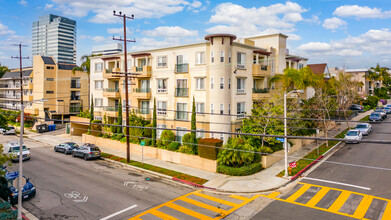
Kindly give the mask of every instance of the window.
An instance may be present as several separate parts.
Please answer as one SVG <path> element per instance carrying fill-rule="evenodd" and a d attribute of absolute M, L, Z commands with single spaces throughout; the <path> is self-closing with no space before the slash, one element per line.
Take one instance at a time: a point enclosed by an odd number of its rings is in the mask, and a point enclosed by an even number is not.
<path fill-rule="evenodd" d="M 211 104 L 211 108 L 210 111 L 212 115 L 214 112 L 214 106 L 215 105 Z"/>
<path fill-rule="evenodd" d="M 30 95 L 33 95 L 33 91 L 34 90 L 30 89 Z"/>
<path fill-rule="evenodd" d="M 299 62 L 298 67 L 299 71 L 301 69 L 303 69 L 304 65 L 300 63 Z"/>
<path fill-rule="evenodd" d="M 102 107 L 103 103 L 103 99 L 101 98 L 95 98 L 94 102 L 94 106 L 97 107 Z"/>
<path fill-rule="evenodd" d="M 224 140 L 224 134 L 220 134 L 220 140 Z"/>
<path fill-rule="evenodd" d="M 54 81 L 54 78 L 46 78 L 46 81 Z"/>
<path fill-rule="evenodd" d="M 80 100 L 80 91 L 71 91 L 71 100 Z"/>
<path fill-rule="evenodd" d="M 224 54 L 225 52 L 224 51 L 220 51 L 220 62 L 224 62 Z"/>
<path fill-rule="evenodd" d="M 30 78 L 30 83 L 33 83 L 33 78 Z"/>
<path fill-rule="evenodd" d="M 205 89 L 204 84 L 205 78 L 196 78 L 196 90 L 203 90 Z"/>
<path fill-rule="evenodd" d="M 214 63 L 214 53 L 215 52 L 211 51 L 211 63 Z"/>
<path fill-rule="evenodd" d="M 53 91 L 46 91 L 46 94 L 53 94 L 55 92 Z"/>
<path fill-rule="evenodd" d="M 228 81 L 228 89 L 231 89 L 231 78 L 229 78 Z"/>
<path fill-rule="evenodd" d="M 162 124 L 158 124 L 157 126 L 158 130 L 157 128 L 156 133 L 157 138 L 160 138 L 162 133 L 164 130 L 165 127 L 166 129 L 166 125 Z"/>
<path fill-rule="evenodd" d="M 81 88 L 80 78 L 71 78 L 71 88 Z"/>
<path fill-rule="evenodd" d="M 187 133 L 189 132 L 185 131 L 188 129 L 184 127 L 176 127 L 177 131 L 176 132 L 176 138 L 175 136 L 176 141 L 182 144 L 182 137 Z"/>
<path fill-rule="evenodd" d="M 238 102 L 237 105 L 237 116 L 238 118 L 242 118 L 245 117 L 245 102 Z"/>
<path fill-rule="evenodd" d="M 188 119 L 187 114 L 188 114 L 187 111 L 187 103 L 177 103 L 177 107 L 176 118 L 178 120 L 186 120 Z"/>
<path fill-rule="evenodd" d="M 197 52 L 196 55 L 196 64 L 205 64 L 205 52 Z"/>
<path fill-rule="evenodd" d="M 229 51 L 229 59 L 228 57 L 229 61 L 228 59 L 229 63 L 231 63 L 231 51 Z"/>
<path fill-rule="evenodd" d="M 196 103 L 196 114 L 203 114 L 205 113 L 204 109 L 205 111 L 204 106 L 206 104 L 203 103 Z"/>
<path fill-rule="evenodd" d="M 140 114 L 149 114 L 150 109 L 149 106 L 149 101 L 141 101 L 141 105 Z"/>
<path fill-rule="evenodd" d="M 103 67 L 103 63 L 95 63 L 95 72 L 102 72 Z"/>
<path fill-rule="evenodd" d="M 195 129 L 200 132 L 196 132 L 196 138 L 204 138 L 205 134 L 205 133 L 201 131 L 204 131 L 204 129 Z"/>
<path fill-rule="evenodd" d="M 156 66 L 161 67 L 167 67 L 167 56 L 160 56 L 156 59 L 158 60 L 158 65 Z"/>
<path fill-rule="evenodd" d="M 271 73 L 274 73 L 274 60 L 269 61 L 271 62 L 270 66 L 271 64 Z"/>
<path fill-rule="evenodd" d="M 213 89 L 214 85 L 214 78 L 209 79 L 212 81 L 210 81 L 211 83 L 211 89 Z"/>
<path fill-rule="evenodd" d="M 158 101 L 157 104 L 157 115 L 167 115 L 167 102 L 165 101 Z"/>
<path fill-rule="evenodd" d="M 177 62 L 175 72 L 178 73 L 188 73 L 189 71 L 189 67 L 188 62 L 187 55 L 178 55 L 177 58 Z"/>
<path fill-rule="evenodd" d="M 224 89 L 224 78 L 220 78 L 220 89 Z"/>
<path fill-rule="evenodd" d="M 228 115 L 231 115 L 231 104 L 228 104 Z"/>
<path fill-rule="evenodd" d="M 221 115 L 224 114 L 224 104 L 220 104 L 220 113 Z"/>
<path fill-rule="evenodd" d="M 46 66 L 46 69 L 54 69 L 54 67 L 52 66 Z"/>
<path fill-rule="evenodd" d="M 103 81 L 95 81 L 95 89 L 101 90 L 103 87 Z"/>
<path fill-rule="evenodd" d="M 246 59 L 246 55 L 247 54 L 243 53 L 238 52 L 237 55 L 237 68 L 240 69 L 245 69 Z"/>
<path fill-rule="evenodd" d="M 245 78 L 237 78 L 237 92 L 238 94 L 242 94 L 245 93 Z"/>
<path fill-rule="evenodd" d="M 157 93 L 167 93 L 167 79 L 157 79 L 157 83 L 158 87 L 157 89 Z"/>
<path fill-rule="evenodd" d="M 177 82 L 177 86 L 175 95 L 177 96 L 175 97 L 188 97 L 188 96 L 187 79 L 178 79 Z"/>

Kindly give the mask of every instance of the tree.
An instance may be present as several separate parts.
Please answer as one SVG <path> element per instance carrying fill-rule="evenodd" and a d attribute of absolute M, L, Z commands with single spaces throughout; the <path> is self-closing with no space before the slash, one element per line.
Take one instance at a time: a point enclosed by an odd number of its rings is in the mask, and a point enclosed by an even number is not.
<path fill-rule="evenodd" d="M 9 67 L 3 66 L 0 65 L 0 79 L 5 73 L 11 71 L 7 68 Z"/>
<path fill-rule="evenodd" d="M 358 95 L 357 90 L 358 82 L 352 80 L 352 75 L 347 73 L 339 73 L 338 81 L 335 82 L 337 83 L 336 90 L 336 95 L 339 107 L 339 109 L 343 114 L 347 124 L 348 129 L 350 127 L 349 124 L 348 117 L 350 116 L 348 111 L 350 107 L 354 102 L 357 99 Z"/>
<path fill-rule="evenodd" d="M 0 168 L 4 167 L 4 166 L 7 162 L 11 160 L 11 157 L 6 154 L 1 153 L 4 152 L 4 147 L 1 143 L 0 145 Z M 5 174 L 4 170 L 0 169 L 0 176 L 4 175 Z"/>
<path fill-rule="evenodd" d="M 152 125 L 153 129 L 152 130 L 152 146 L 156 146 L 156 141 L 157 131 L 156 133 L 157 124 L 156 105 L 156 99 L 154 98 L 153 116 L 153 120 Z"/>
<path fill-rule="evenodd" d="M 371 67 L 367 73 L 366 78 L 367 80 L 371 82 L 372 86 L 376 81 L 383 81 L 384 85 L 387 87 L 389 87 L 391 83 L 391 78 L 389 73 L 388 72 L 388 68 L 382 67 L 381 68 L 380 64 L 377 64 L 376 67 Z"/>
<path fill-rule="evenodd" d="M 309 67 L 305 67 L 299 70 L 291 68 L 288 68 L 284 70 L 284 74 L 282 75 L 276 75 L 272 78 L 270 82 L 282 82 L 283 87 L 284 91 L 289 91 L 295 89 L 303 90 L 304 89 L 308 88 L 308 87 L 316 85 L 315 79 L 316 77 L 315 75 Z"/>
<path fill-rule="evenodd" d="M 0 128 L 4 128 L 7 127 L 8 123 L 6 117 L 2 114 L 0 114 Z M 1 150 L 0 153 L 2 152 Z"/>
<path fill-rule="evenodd" d="M 73 75 L 75 75 L 76 71 L 81 71 L 87 73 L 88 77 L 88 94 L 90 94 L 90 57 L 94 56 L 98 56 L 96 55 L 83 55 L 80 59 L 82 63 L 81 64 L 80 66 L 75 66 L 72 70 Z"/>
<path fill-rule="evenodd" d="M 258 159 L 260 158 L 259 154 L 240 151 L 237 150 L 254 151 L 256 151 L 256 147 L 255 147 L 250 144 L 243 138 L 239 137 L 240 138 L 229 138 L 227 142 L 228 143 L 224 145 L 223 149 L 219 152 L 217 161 L 220 165 L 224 165 L 232 167 L 240 167 L 248 165 L 253 163 Z"/>
<path fill-rule="evenodd" d="M 91 100 L 90 113 L 90 123 L 89 130 L 91 133 L 91 124 L 94 119 L 94 105 L 93 107 L 94 103 L 93 100 L 93 96 L 91 96 Z"/>
<path fill-rule="evenodd" d="M 117 125 L 120 125 L 117 128 L 117 132 L 115 132 L 119 134 L 122 133 L 122 107 L 121 98 L 119 101 L 118 110 Z"/>
<path fill-rule="evenodd" d="M 195 99 L 193 95 L 192 111 L 191 120 L 191 130 L 194 130 L 191 132 L 192 136 L 196 137 L 196 130 L 195 132 L 196 128 L 196 110 Z"/>

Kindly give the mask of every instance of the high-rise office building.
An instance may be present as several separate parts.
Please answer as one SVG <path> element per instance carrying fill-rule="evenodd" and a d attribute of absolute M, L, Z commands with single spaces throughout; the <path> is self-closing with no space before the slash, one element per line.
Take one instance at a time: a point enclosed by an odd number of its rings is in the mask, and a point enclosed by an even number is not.
<path fill-rule="evenodd" d="M 32 55 L 51 56 L 59 63 L 76 63 L 76 21 L 63 17 L 55 15 L 49 14 L 50 15 L 41 16 L 37 22 L 33 22 L 32 29 Z"/>

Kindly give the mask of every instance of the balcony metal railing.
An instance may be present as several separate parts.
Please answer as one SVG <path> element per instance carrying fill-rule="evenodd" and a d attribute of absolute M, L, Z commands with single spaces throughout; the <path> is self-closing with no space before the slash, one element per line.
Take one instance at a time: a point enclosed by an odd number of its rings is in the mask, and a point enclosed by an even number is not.
<path fill-rule="evenodd" d="M 157 115 L 167 115 L 167 111 L 162 109 L 158 109 L 157 111 Z"/>
<path fill-rule="evenodd" d="M 240 119 L 245 118 L 246 117 L 246 113 L 244 112 L 239 112 L 241 113 L 237 113 L 237 118 Z"/>
<path fill-rule="evenodd" d="M 105 87 L 104 92 L 119 92 L 119 88 L 106 88 Z"/>
<path fill-rule="evenodd" d="M 245 93 L 245 89 L 237 89 L 237 94 L 244 94 Z"/>
<path fill-rule="evenodd" d="M 175 96 L 178 97 L 188 97 L 188 88 L 176 88 Z"/>
<path fill-rule="evenodd" d="M 69 112 L 72 113 L 79 113 L 81 110 L 81 106 L 70 106 L 70 108 Z"/>
<path fill-rule="evenodd" d="M 253 93 L 269 93 L 270 92 L 270 88 L 253 88 Z"/>
<path fill-rule="evenodd" d="M 115 107 L 111 106 L 106 106 L 108 107 L 104 107 L 104 111 L 117 112 L 119 108 L 118 106 L 113 106 Z"/>
<path fill-rule="evenodd" d="M 187 64 L 176 64 L 175 68 L 175 72 L 178 73 L 188 73 L 189 71 L 189 64 L 185 63 Z"/>
<path fill-rule="evenodd" d="M 261 70 L 267 71 L 268 67 L 267 65 L 261 65 Z"/>
<path fill-rule="evenodd" d="M 106 69 L 106 73 L 112 73 L 112 69 Z"/>
<path fill-rule="evenodd" d="M 71 96 L 71 99 L 69 100 L 76 101 L 81 100 L 80 96 Z"/>
<path fill-rule="evenodd" d="M 81 83 L 79 82 L 80 83 L 75 82 L 71 82 L 71 88 L 81 88 Z"/>
<path fill-rule="evenodd" d="M 245 64 L 238 63 L 237 65 L 237 69 L 245 69 L 246 68 Z"/>
<path fill-rule="evenodd" d="M 176 120 L 188 120 L 188 112 L 182 111 L 177 111 L 176 114 Z"/>
<path fill-rule="evenodd" d="M 136 113 L 141 114 L 150 114 L 150 109 L 148 108 L 138 108 L 140 109 L 136 109 Z"/>
<path fill-rule="evenodd" d="M 0 88 L 9 88 L 9 84 L 0 84 Z"/>
<path fill-rule="evenodd" d="M 167 93 L 167 89 L 157 89 L 157 93 Z"/>
<path fill-rule="evenodd" d="M 149 88 L 135 88 L 133 91 L 136 93 L 150 93 L 151 91 L 151 89 Z"/>
<path fill-rule="evenodd" d="M 136 67 L 136 72 L 142 72 L 143 70 L 143 66 L 139 67 Z"/>

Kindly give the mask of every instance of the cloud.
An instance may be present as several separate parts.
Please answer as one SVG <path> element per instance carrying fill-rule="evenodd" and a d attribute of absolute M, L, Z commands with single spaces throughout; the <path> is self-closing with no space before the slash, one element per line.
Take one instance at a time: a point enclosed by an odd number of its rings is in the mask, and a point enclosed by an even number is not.
<path fill-rule="evenodd" d="M 44 8 L 44 10 L 48 10 L 54 7 L 54 5 L 52 4 L 46 4 Z"/>
<path fill-rule="evenodd" d="M 18 4 L 23 5 L 21 6 L 25 6 L 29 3 L 28 2 L 24 0 L 20 0 L 19 2 L 18 0 Z"/>
<path fill-rule="evenodd" d="M 9 30 L 8 26 L 4 25 L 1 23 L 0 24 L 0 36 L 6 35 L 10 35 L 15 33 L 14 31 L 10 30 Z"/>
<path fill-rule="evenodd" d="M 275 4 L 268 6 L 247 8 L 233 3 L 224 3 L 217 5 L 214 13 L 209 20 L 208 22 L 218 24 L 205 30 L 210 33 L 226 32 L 239 35 L 241 37 L 245 37 L 268 33 L 269 34 L 279 32 L 290 33 L 295 31 L 295 25 L 296 23 L 304 20 L 301 14 L 307 11 L 306 9 L 302 8 L 299 4 L 291 2 L 287 2 L 284 4 Z"/>
<path fill-rule="evenodd" d="M 108 4 L 107 0 L 95 0 L 93 4 L 91 4 L 91 0 L 51 0 L 58 5 L 56 9 L 62 11 L 66 15 L 81 17 L 87 16 L 91 11 L 93 15 L 89 21 L 96 23 L 116 23 L 121 22 L 119 18 L 113 16 L 113 10 L 121 11 L 128 15 L 135 14 L 135 19 L 150 18 L 159 18 L 182 11 L 186 8 L 194 8 L 199 7 L 203 4 L 196 0 L 191 3 L 185 0 L 147 0 L 149 1 L 141 0 L 111 0 L 108 8 Z"/>
<path fill-rule="evenodd" d="M 133 51 L 141 51 L 151 49 L 162 48 L 166 47 L 177 46 L 181 44 L 180 39 L 178 38 L 166 38 L 163 40 L 157 40 L 153 38 L 139 38 L 141 39 L 137 39 L 137 44 L 134 45 L 130 47 L 130 50 Z"/>
<path fill-rule="evenodd" d="M 117 35 L 123 35 L 124 31 L 123 27 L 119 28 L 111 28 L 107 29 L 107 33 L 114 35 L 116 34 Z M 125 29 L 127 30 L 127 35 L 131 35 L 133 33 L 128 29 L 130 28 Z"/>
<path fill-rule="evenodd" d="M 390 18 L 391 16 L 391 11 L 382 11 L 382 9 L 376 8 L 371 8 L 367 6 L 349 5 L 345 5 L 338 7 L 332 14 L 340 17 L 346 17 L 367 18 Z"/>
<path fill-rule="evenodd" d="M 177 26 L 161 26 L 151 30 L 147 30 L 143 31 L 144 34 L 150 37 L 165 37 L 180 38 L 192 36 L 196 36 L 198 35 L 198 31 L 185 29 L 181 27 Z"/>
<path fill-rule="evenodd" d="M 323 24 L 323 27 L 329 30 L 333 30 L 345 27 L 347 24 L 347 22 L 339 18 L 335 17 L 326 19 L 325 20 Z"/>
<path fill-rule="evenodd" d="M 93 38 L 92 36 L 92 40 L 96 43 L 100 43 L 103 42 L 107 40 L 105 37 L 101 36 L 94 36 Z"/>
<path fill-rule="evenodd" d="M 326 52 L 331 50 L 331 45 L 327 43 L 317 42 L 311 42 L 304 44 L 300 45 L 297 49 L 301 51 L 310 52 Z"/>

